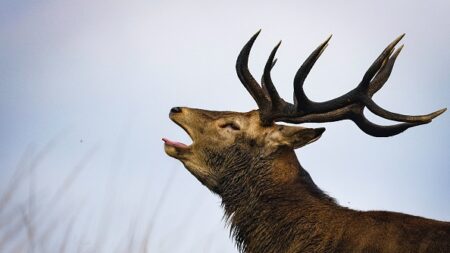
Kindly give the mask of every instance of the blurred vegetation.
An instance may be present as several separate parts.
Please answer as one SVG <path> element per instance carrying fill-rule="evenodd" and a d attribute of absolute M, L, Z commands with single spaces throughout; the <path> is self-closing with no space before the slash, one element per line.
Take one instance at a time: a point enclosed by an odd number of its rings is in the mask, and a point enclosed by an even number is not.
<path fill-rule="evenodd" d="M 163 188 L 152 204 L 155 208 L 148 213 L 144 205 L 149 189 L 145 189 L 141 204 L 135 209 L 135 213 L 129 218 L 125 215 L 113 211 L 115 186 L 113 171 L 105 190 L 110 193 L 106 199 L 95 201 L 104 203 L 100 215 L 95 215 L 96 206 L 91 204 L 85 196 L 81 201 L 74 201 L 69 195 L 71 190 L 83 171 L 99 149 L 99 145 L 95 145 L 87 151 L 75 165 L 64 170 L 66 174 L 52 185 L 45 187 L 43 191 L 37 187 L 39 170 L 39 166 L 55 144 L 56 140 L 52 140 L 36 153 L 31 146 L 25 151 L 9 179 L 1 179 L 7 183 L 1 186 L 0 197 L 0 252 L 33 252 L 143 252 L 148 252 L 154 236 L 154 225 L 159 216 L 165 199 L 174 177 L 174 172 L 163 184 Z M 112 224 L 116 218 L 129 219 L 129 226 L 121 229 L 111 229 Z M 118 231 L 122 231 L 121 235 L 116 234 L 112 236 L 111 231 Z M 157 252 L 173 252 L 161 249 Z"/>

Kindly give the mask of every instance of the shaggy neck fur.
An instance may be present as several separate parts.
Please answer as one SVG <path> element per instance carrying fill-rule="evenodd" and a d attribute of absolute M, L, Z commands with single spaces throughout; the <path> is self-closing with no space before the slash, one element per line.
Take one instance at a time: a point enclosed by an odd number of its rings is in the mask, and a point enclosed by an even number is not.
<path fill-rule="evenodd" d="M 351 210 L 340 206 L 316 186 L 307 172 L 301 167 L 293 150 L 286 149 L 269 156 L 261 154 L 259 148 L 249 148 L 244 145 L 237 144 L 225 150 L 208 150 L 205 154 L 208 166 L 214 170 L 216 185 L 210 189 L 221 196 L 226 218 L 230 226 L 232 234 L 240 251 L 248 253 L 265 253 L 332 252 L 450 252 L 450 223 L 432 220 L 399 213 L 379 211 L 364 212 Z"/>
<path fill-rule="evenodd" d="M 336 213 L 342 212 L 343 208 L 337 205 L 334 200 L 328 196 L 315 185 L 307 171 L 301 167 L 293 150 L 286 150 L 268 157 L 259 154 L 249 153 L 237 145 L 224 152 L 209 154 L 211 165 L 214 164 L 221 176 L 219 187 L 215 190 L 222 198 L 222 204 L 225 210 L 225 216 L 230 224 L 232 234 L 240 251 L 257 253 L 286 252 L 302 250 L 308 252 L 316 250 L 324 251 L 332 245 L 333 241 L 326 238 L 330 233 L 330 223 L 335 222 L 333 218 Z M 323 243 L 310 243 L 312 242 L 325 242 Z"/>

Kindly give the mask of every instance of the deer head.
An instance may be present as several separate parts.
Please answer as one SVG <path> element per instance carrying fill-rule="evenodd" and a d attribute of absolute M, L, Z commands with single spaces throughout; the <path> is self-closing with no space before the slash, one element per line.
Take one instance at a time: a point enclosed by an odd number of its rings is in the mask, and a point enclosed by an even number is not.
<path fill-rule="evenodd" d="M 369 68 L 356 88 L 337 98 L 324 102 L 314 102 L 307 97 L 303 89 L 305 79 L 312 67 L 327 46 L 331 36 L 316 48 L 300 67 L 294 78 L 294 103 L 287 102 L 280 97 L 272 82 L 270 73 L 276 62 L 275 55 L 280 43 L 272 50 L 264 69 L 261 85 L 253 78 L 248 69 L 248 58 L 253 44 L 259 34 L 258 31 L 242 49 L 237 59 L 236 68 L 239 79 L 257 103 L 259 109 L 243 113 L 238 112 L 210 111 L 180 107 L 173 107 L 170 112 L 170 118 L 187 132 L 194 142 L 189 146 L 178 142 L 174 142 L 164 138 L 165 151 L 168 155 L 180 160 L 191 173 L 210 189 L 222 195 L 224 185 L 236 179 L 236 175 L 255 178 L 262 181 L 272 181 L 276 179 L 276 174 L 284 173 L 283 182 L 291 181 L 299 174 L 294 170 L 276 171 L 259 169 L 265 165 L 285 161 L 286 156 L 292 157 L 293 150 L 318 140 L 325 128 L 314 129 L 297 126 L 280 125 L 275 122 L 297 123 L 316 122 L 329 122 L 343 120 L 351 120 L 366 134 L 377 137 L 386 137 L 396 135 L 412 127 L 428 123 L 447 109 L 442 109 L 427 115 L 411 116 L 390 112 L 380 107 L 372 100 L 372 96 L 382 87 L 389 77 L 396 59 L 403 47 L 393 50 L 404 35 L 400 36 L 387 46 Z M 385 119 L 402 122 L 396 125 L 382 126 L 370 122 L 363 114 L 364 108 Z M 278 166 L 264 166 L 268 168 L 273 168 Z M 235 177 L 229 175 L 233 173 Z"/>
<path fill-rule="evenodd" d="M 191 173 L 195 176 L 205 185 L 212 190 L 217 190 L 224 174 L 233 164 L 249 162 L 254 157 L 267 158 L 272 156 L 282 149 L 295 149 L 313 142 L 319 138 L 325 129 L 321 128 L 314 129 L 273 124 L 268 126 L 261 125 L 260 112 L 256 110 L 244 113 L 234 112 L 209 111 L 198 109 L 175 107 L 170 110 L 170 118 L 185 130 L 194 142 L 188 146 L 178 142 L 174 142 L 164 138 L 165 144 L 165 150 L 168 155 L 180 160 Z"/>

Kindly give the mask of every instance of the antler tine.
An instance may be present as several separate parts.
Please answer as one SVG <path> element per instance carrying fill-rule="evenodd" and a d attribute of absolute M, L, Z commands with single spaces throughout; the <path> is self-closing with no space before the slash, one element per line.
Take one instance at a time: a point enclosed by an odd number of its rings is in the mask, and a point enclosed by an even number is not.
<path fill-rule="evenodd" d="M 385 83 L 388 79 L 392 71 L 395 61 L 397 57 L 400 53 L 404 46 L 405 45 L 401 45 L 392 55 L 385 63 L 381 68 L 380 70 L 369 84 L 368 93 L 369 97 L 372 97 L 378 90 L 382 88 Z"/>
<path fill-rule="evenodd" d="M 405 35 L 406 34 L 403 34 L 398 37 L 386 47 L 380 55 L 373 63 L 366 72 L 361 82 L 358 86 L 359 87 L 363 89 L 368 89 L 370 82 L 375 75 L 380 69 L 385 61 L 392 53 L 394 48 L 398 43 Z"/>
<path fill-rule="evenodd" d="M 260 108 L 264 107 L 264 104 L 268 102 L 261 87 L 251 74 L 248 68 L 248 58 L 252 47 L 261 30 L 260 29 L 257 33 L 252 36 L 242 49 L 237 59 L 236 64 L 236 68 L 237 74 L 241 82 L 248 91 L 252 96 Z"/>
<path fill-rule="evenodd" d="M 317 60 L 326 48 L 330 39 L 331 39 L 332 35 L 330 35 L 327 39 L 314 50 L 304 62 L 298 70 L 294 78 L 294 103 L 298 108 L 303 107 L 310 101 L 307 97 L 304 91 L 303 86 L 305 80 L 310 71 Z"/>
<path fill-rule="evenodd" d="M 368 86 L 367 92 L 367 96 L 364 97 L 364 103 L 367 108 L 372 112 L 377 115 L 386 119 L 397 121 L 407 122 L 412 123 L 428 123 L 434 118 L 446 111 L 446 109 L 442 109 L 426 115 L 420 115 L 414 116 L 395 113 L 384 109 L 377 105 L 371 98 L 385 83 L 388 79 L 392 71 L 395 61 L 397 57 L 400 53 L 403 47 L 403 44 L 394 52 L 393 48 L 400 40 L 404 35 L 404 34 L 400 36 L 386 48 L 382 54 L 388 50 L 391 51 L 386 55 L 393 55 L 388 58 L 384 58 L 384 63 L 380 68 L 380 69 Z M 380 56 L 376 61 L 382 57 Z"/>
<path fill-rule="evenodd" d="M 431 121 L 426 121 L 414 123 L 402 123 L 394 125 L 386 126 L 377 125 L 377 124 L 371 122 L 361 114 L 356 117 L 352 119 L 359 128 L 364 132 L 369 135 L 376 137 L 388 137 L 396 135 L 403 132 L 409 128 L 414 127 L 420 125 L 429 123 Z"/>
<path fill-rule="evenodd" d="M 446 108 L 441 109 L 426 115 L 405 115 L 392 112 L 388 111 L 389 110 L 384 109 L 375 103 L 372 99 L 369 98 L 364 102 L 366 107 L 372 112 L 377 115 L 383 118 L 395 121 L 407 122 L 412 123 L 429 123 L 433 119 L 440 115 L 446 111 Z"/>
<path fill-rule="evenodd" d="M 267 88 L 264 82 L 264 76 L 261 80 L 261 85 L 263 89 L 264 93 L 266 96 L 266 97 L 270 98 L 270 95 L 268 93 Z M 271 68 L 272 70 L 275 65 L 277 61 L 277 59 L 275 58 L 272 63 L 272 64 Z"/>
<path fill-rule="evenodd" d="M 271 53 L 267 61 L 265 66 L 264 71 L 262 78 L 262 82 L 263 88 L 267 91 L 267 95 L 269 96 L 271 101 L 272 107 L 276 107 L 280 104 L 281 100 L 281 99 L 271 79 L 271 70 L 274 66 L 276 62 L 276 59 L 274 59 L 276 53 L 280 45 L 281 45 L 281 40 L 274 48 Z"/>

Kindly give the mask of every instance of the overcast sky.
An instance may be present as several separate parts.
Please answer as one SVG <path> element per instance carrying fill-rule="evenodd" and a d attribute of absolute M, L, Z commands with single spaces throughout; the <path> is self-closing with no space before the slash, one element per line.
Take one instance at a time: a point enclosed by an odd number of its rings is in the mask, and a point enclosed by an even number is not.
<path fill-rule="evenodd" d="M 161 138 L 165 137 L 190 143 L 189 137 L 167 117 L 172 106 L 185 106 L 216 110 L 249 111 L 257 106 L 239 82 L 234 69 L 235 59 L 243 45 L 259 29 L 263 29 L 250 56 L 251 71 L 259 77 L 271 49 L 279 40 L 283 40 L 272 76 L 280 93 L 288 100 L 292 97 L 292 81 L 296 70 L 312 50 L 332 33 L 333 38 L 307 79 L 305 89 L 312 100 L 321 101 L 339 96 L 356 86 L 366 70 L 387 44 L 403 32 L 405 45 L 388 83 L 374 98 L 379 105 L 396 112 L 408 114 L 424 114 L 450 105 L 450 15 L 449 0 L 429 1 L 332 1 L 128 1 L 75 0 L 57 1 L 5 0 L 0 2 L 0 182 L 4 193 L 16 167 L 24 168 L 25 173 L 8 207 L 12 210 L 22 210 L 34 219 L 38 233 L 45 234 L 46 227 L 55 227 L 55 231 L 64 231 L 74 219 L 70 248 L 86 250 L 100 248 L 107 252 L 114 248 L 126 249 L 130 236 L 140 245 L 149 226 L 152 232 L 148 244 L 149 252 L 236 252 L 222 218 L 220 199 L 212 194 L 187 172 L 181 164 L 165 155 Z M 362 210 L 390 210 L 450 221 L 450 132 L 450 117 L 448 112 L 427 125 L 417 127 L 391 138 L 375 138 L 366 135 L 350 122 L 324 124 L 327 130 L 321 140 L 296 152 L 302 164 L 309 171 L 315 182 L 343 205 Z M 62 238 L 54 233 L 42 248 L 56 248 Z M 20 233 L 15 241 L 26 240 L 26 233 Z M 0 212 L 0 221 L 7 221 L 9 216 Z M 377 123 L 388 123 L 369 115 Z M 54 193 L 64 189 L 63 197 Z M 17 246 L 11 243 L 9 250 Z"/>

